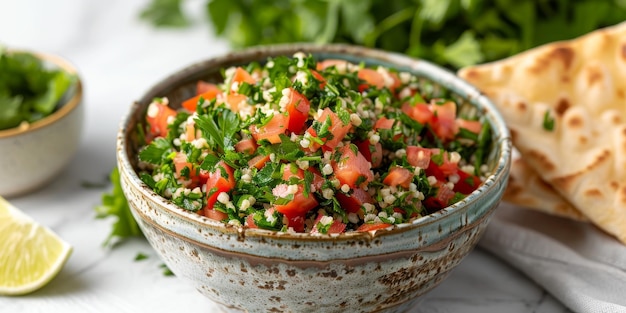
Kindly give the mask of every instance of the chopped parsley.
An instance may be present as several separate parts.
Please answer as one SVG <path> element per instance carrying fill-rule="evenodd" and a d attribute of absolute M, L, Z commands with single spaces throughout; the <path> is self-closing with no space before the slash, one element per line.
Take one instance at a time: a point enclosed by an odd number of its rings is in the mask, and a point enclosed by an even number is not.
<path fill-rule="evenodd" d="M 551 116 L 550 111 L 547 110 L 544 115 L 543 120 L 543 128 L 548 131 L 553 131 L 555 124 L 555 119 Z"/>
<path fill-rule="evenodd" d="M 223 82 L 202 82 L 213 85 L 221 91 L 215 98 L 202 100 L 193 112 L 185 107 L 167 118 L 168 125 L 150 125 L 165 118 L 151 117 L 140 133 L 149 143 L 139 151 L 139 159 L 142 163 L 141 179 L 155 191 L 184 209 L 237 226 L 280 231 L 307 232 L 323 234 L 359 231 L 362 225 L 404 223 L 459 201 L 478 187 L 485 174 L 484 160 L 491 145 L 491 130 L 488 124 L 479 122 L 480 116 L 456 116 L 462 104 L 443 88 L 408 73 L 399 73 L 395 70 L 336 60 L 316 60 L 310 55 L 298 53 L 291 57 L 281 56 L 245 66 L 223 69 Z M 169 131 L 164 135 L 152 129 L 165 129 Z M 170 110 L 161 109 L 159 114 L 172 114 Z M 157 103 L 170 103 L 165 98 Z"/>
<path fill-rule="evenodd" d="M 48 69 L 42 60 L 32 54 L 24 52 L 9 52 L 0 45 L 0 94 L 0 130 L 17 127 L 22 123 L 33 123 L 51 114 L 59 107 L 60 101 L 72 84 L 77 80 L 76 76 L 60 69 Z"/>

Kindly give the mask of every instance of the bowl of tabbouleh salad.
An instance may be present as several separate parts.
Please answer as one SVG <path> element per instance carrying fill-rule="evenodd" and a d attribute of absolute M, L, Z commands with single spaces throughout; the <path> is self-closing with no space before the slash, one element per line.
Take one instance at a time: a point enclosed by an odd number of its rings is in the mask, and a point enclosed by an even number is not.
<path fill-rule="evenodd" d="M 7 49 L 0 45 L 0 152 L 0 195 L 7 197 L 19 195 L 35 190 L 50 180 L 66 166 L 77 150 L 83 123 L 82 85 L 76 69 L 71 63 L 59 56 L 46 53 Z"/>
<path fill-rule="evenodd" d="M 502 118 L 488 99 L 452 73 L 429 62 L 388 52 L 347 45 L 323 45 L 294 44 L 258 47 L 199 62 L 177 72 L 157 84 L 132 106 L 118 134 L 118 162 L 122 184 L 133 215 L 153 247 L 177 276 L 192 283 L 199 291 L 229 310 L 255 312 L 374 312 L 403 312 L 415 305 L 420 296 L 436 286 L 474 247 L 502 196 L 510 168 L 511 139 Z"/>

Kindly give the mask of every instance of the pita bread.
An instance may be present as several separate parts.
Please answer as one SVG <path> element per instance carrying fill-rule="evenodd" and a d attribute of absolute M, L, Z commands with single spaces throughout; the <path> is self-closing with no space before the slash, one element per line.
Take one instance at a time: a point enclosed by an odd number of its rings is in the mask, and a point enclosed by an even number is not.
<path fill-rule="evenodd" d="M 626 243 L 626 22 L 599 30 L 569 41 L 556 42 L 535 48 L 506 59 L 482 65 L 462 69 L 458 74 L 477 87 L 495 102 L 507 122 L 512 134 L 513 142 L 527 164 L 597 226 Z M 542 125 L 546 114 L 555 121 L 553 130 L 548 130 Z"/>
<path fill-rule="evenodd" d="M 559 194 L 553 187 L 541 179 L 538 173 L 528 166 L 520 156 L 513 159 L 508 185 L 503 197 L 504 201 L 526 208 L 532 209 L 552 215 L 579 221 L 587 221 L 588 219 Z"/>

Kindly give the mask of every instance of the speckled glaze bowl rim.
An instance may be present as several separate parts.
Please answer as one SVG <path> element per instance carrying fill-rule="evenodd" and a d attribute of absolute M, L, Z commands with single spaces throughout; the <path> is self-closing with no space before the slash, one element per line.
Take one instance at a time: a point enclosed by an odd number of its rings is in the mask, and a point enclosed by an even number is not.
<path fill-rule="evenodd" d="M 491 101 L 477 89 L 457 76 L 452 72 L 426 60 L 411 58 L 402 54 L 369 48 L 343 44 L 330 44 L 322 45 L 302 43 L 253 47 L 210 58 L 190 65 L 165 78 L 148 90 L 139 101 L 135 101 L 121 121 L 117 141 L 117 157 L 120 170 L 128 174 L 130 185 L 145 196 L 178 217 L 186 219 L 199 226 L 206 227 L 225 233 L 271 238 L 276 240 L 337 241 L 361 239 L 370 240 L 379 237 L 412 230 L 431 223 L 435 223 L 478 200 L 491 189 L 501 184 L 506 184 L 510 167 L 512 148 L 510 134 L 502 116 Z M 128 131 L 127 126 L 132 123 L 135 110 L 139 108 L 142 101 L 148 101 L 155 92 L 164 89 L 173 83 L 177 84 L 187 76 L 190 71 L 232 62 L 232 59 L 263 60 L 270 56 L 294 54 L 297 50 L 307 53 L 344 55 L 354 57 L 363 57 L 378 61 L 386 60 L 392 66 L 414 72 L 426 72 L 435 73 L 437 79 L 427 78 L 449 89 L 475 106 L 479 106 L 490 123 L 495 134 L 494 147 L 500 152 L 492 173 L 478 189 L 462 200 L 437 212 L 415 219 L 408 223 L 394 225 L 387 228 L 369 232 L 350 232 L 339 234 L 325 234 L 291 233 L 229 225 L 182 209 L 169 200 L 156 193 L 141 180 L 129 160 L 125 135 Z M 445 79 L 449 81 L 450 85 L 444 84 Z"/>
<path fill-rule="evenodd" d="M 19 126 L 7 129 L 0 130 L 0 139 L 13 137 L 29 133 L 44 128 L 61 120 L 68 115 L 80 105 L 83 91 L 81 79 L 75 66 L 66 59 L 60 56 L 49 53 L 21 50 L 14 50 L 8 49 L 8 53 L 28 53 L 63 70 L 76 77 L 74 84 L 74 88 L 70 87 L 68 91 L 73 93 L 69 97 L 65 94 L 64 98 L 68 98 L 60 106 L 60 107 L 49 115 L 35 122 L 28 124 L 28 127 Z"/>

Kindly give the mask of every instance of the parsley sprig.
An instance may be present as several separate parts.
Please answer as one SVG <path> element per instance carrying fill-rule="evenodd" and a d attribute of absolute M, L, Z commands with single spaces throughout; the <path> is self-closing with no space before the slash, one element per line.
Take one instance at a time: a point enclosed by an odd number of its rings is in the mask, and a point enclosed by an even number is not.
<path fill-rule="evenodd" d="M 217 107 L 214 109 L 209 109 L 206 115 L 199 115 L 196 119 L 196 124 L 201 130 L 211 150 L 216 151 L 218 147 L 222 152 L 226 150 L 233 150 L 233 147 L 237 140 L 235 136 L 240 131 L 239 126 L 241 121 L 238 115 L 230 110 L 222 107 Z"/>
<path fill-rule="evenodd" d="M 95 208 L 96 214 L 96 218 L 103 219 L 113 217 L 115 220 L 111 231 L 103 244 L 106 246 L 112 246 L 131 237 L 142 237 L 143 235 L 132 215 L 126 198 L 121 187 L 120 176 L 116 166 L 111 172 L 110 177 L 113 187 L 110 193 L 104 193 L 102 196 L 102 203 Z"/>

